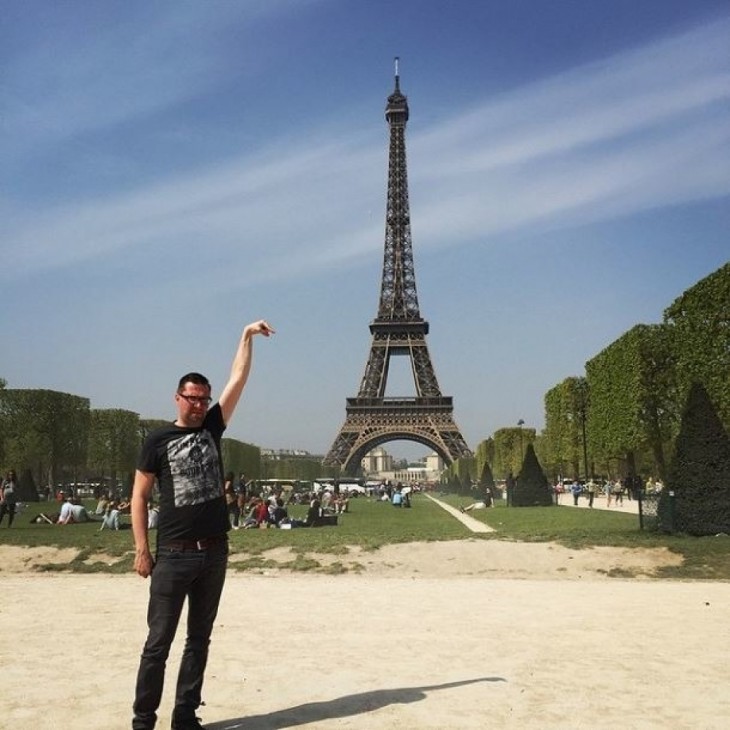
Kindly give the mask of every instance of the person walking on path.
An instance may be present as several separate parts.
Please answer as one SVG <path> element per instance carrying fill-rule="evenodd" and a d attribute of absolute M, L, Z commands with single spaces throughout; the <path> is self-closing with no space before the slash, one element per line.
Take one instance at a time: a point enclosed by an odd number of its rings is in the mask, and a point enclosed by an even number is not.
<path fill-rule="evenodd" d="M 201 694 L 210 638 L 225 579 L 228 555 L 227 533 L 230 527 L 223 486 L 223 471 L 220 446 L 222 435 L 233 414 L 248 379 L 252 362 L 254 335 L 270 336 L 275 330 L 263 319 L 244 327 L 232 365 L 230 376 L 216 404 L 211 408 L 211 386 L 206 376 L 192 372 L 181 377 L 175 396 L 177 417 L 174 423 L 151 432 L 144 442 L 135 474 L 131 504 L 132 527 L 135 545 L 134 570 L 143 578 L 151 577 L 147 616 L 148 634 L 141 656 L 136 682 L 132 726 L 133 730 L 153 730 L 163 689 L 165 666 L 186 598 L 188 602 L 187 634 L 178 674 L 171 730 L 203 730 L 196 712 L 201 703 Z M 148 511 L 155 480 L 159 489 L 159 518 L 154 559 L 148 542 Z"/>
<path fill-rule="evenodd" d="M 583 488 L 576 478 L 572 484 L 570 489 L 573 496 L 573 502 L 574 506 L 578 506 L 578 500 L 581 494 L 582 494 Z"/>
<path fill-rule="evenodd" d="M 593 508 L 596 491 L 596 485 L 592 478 L 590 479 L 587 484 L 586 490 L 588 495 L 589 508 Z"/>
<path fill-rule="evenodd" d="M 606 503 L 607 507 L 610 507 L 614 490 L 614 483 L 609 479 L 605 483 L 604 489 L 606 497 Z"/>
<path fill-rule="evenodd" d="M 15 517 L 17 505 L 17 478 L 14 470 L 10 470 L 0 486 L 0 524 L 2 524 L 5 514 L 8 513 L 8 529 L 12 526 Z"/>

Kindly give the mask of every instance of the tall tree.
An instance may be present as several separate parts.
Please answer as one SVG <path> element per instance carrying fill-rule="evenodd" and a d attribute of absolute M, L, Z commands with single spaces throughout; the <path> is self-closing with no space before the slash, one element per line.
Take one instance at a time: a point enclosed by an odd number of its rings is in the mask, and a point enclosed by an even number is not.
<path fill-rule="evenodd" d="M 494 440 L 490 437 L 480 442 L 477 446 L 474 453 L 474 463 L 475 473 L 481 474 L 484 466 L 487 463 L 492 464 L 494 461 Z"/>
<path fill-rule="evenodd" d="M 232 471 L 237 475 L 244 474 L 249 479 L 263 478 L 260 448 L 256 446 L 237 440 L 230 438 L 224 438 L 221 443 L 222 455 L 225 471 Z M 269 477 L 274 475 L 267 474 L 264 476 Z"/>
<path fill-rule="evenodd" d="M 578 477 L 582 474 L 587 476 L 591 471 L 587 459 L 587 451 L 585 441 L 586 433 L 585 429 L 589 411 L 589 391 L 586 377 L 568 377 L 545 394 L 545 427 L 541 447 L 545 466 L 554 478 L 560 476 Z"/>
<path fill-rule="evenodd" d="M 700 281 L 682 294 L 664 311 L 664 320 L 673 331 L 672 349 L 676 362 L 676 371 L 680 389 L 680 398 L 689 391 L 690 386 L 694 381 L 703 383 L 726 429 L 730 429 L 730 261 L 713 273 Z"/>
<path fill-rule="evenodd" d="M 53 485 L 58 478 L 75 476 L 86 464 L 89 422 L 89 400 L 75 395 L 48 390 L 6 389 L 0 402 L 7 431 L 6 439 L 6 460 L 13 463 L 18 472 L 29 467 L 34 473 L 36 483 Z"/>
<path fill-rule="evenodd" d="M 693 535 L 730 534 L 730 439 L 704 387 L 697 382 L 691 386 L 665 487 L 661 494 L 658 512 L 660 528 L 669 531 L 685 532 Z"/>
<path fill-rule="evenodd" d="M 510 427 L 496 430 L 493 436 L 494 448 L 494 460 L 492 465 L 494 474 L 498 479 L 505 479 L 510 472 L 517 474 L 523 461 L 525 451 L 527 446 L 535 441 L 536 433 L 534 428 Z"/>
<path fill-rule="evenodd" d="M 138 414 L 123 409 L 93 409 L 90 413 L 89 446 L 88 451 L 88 467 L 92 470 L 95 477 L 110 477 L 112 488 L 116 487 L 118 477 L 126 474 L 127 482 L 134 470 L 140 446 L 140 427 Z"/>
<path fill-rule="evenodd" d="M 605 460 L 612 458 L 626 458 L 630 474 L 636 472 L 636 455 L 641 449 L 651 450 L 656 470 L 663 480 L 666 473 L 664 451 L 676 430 L 677 421 L 676 390 L 670 343 L 671 332 L 666 325 L 636 325 L 585 364 L 590 395 L 590 408 L 588 412 L 588 437 L 591 451 Z"/>

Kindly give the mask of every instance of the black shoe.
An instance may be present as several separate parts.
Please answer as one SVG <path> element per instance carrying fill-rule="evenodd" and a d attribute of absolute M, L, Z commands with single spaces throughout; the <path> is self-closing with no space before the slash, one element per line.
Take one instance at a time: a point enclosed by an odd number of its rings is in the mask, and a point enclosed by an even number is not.
<path fill-rule="evenodd" d="M 179 721 L 173 720 L 171 727 L 171 730 L 205 730 L 198 717 L 194 717 L 185 721 L 177 720 Z"/>

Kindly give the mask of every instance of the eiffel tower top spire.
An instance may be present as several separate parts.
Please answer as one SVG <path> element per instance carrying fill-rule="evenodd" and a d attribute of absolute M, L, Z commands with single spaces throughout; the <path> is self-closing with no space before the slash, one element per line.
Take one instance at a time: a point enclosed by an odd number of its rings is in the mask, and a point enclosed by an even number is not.
<path fill-rule="evenodd" d="M 421 319 L 416 287 L 411 235 L 405 142 L 405 129 L 409 114 L 407 98 L 400 90 L 399 60 L 396 56 L 395 63 L 395 89 L 387 100 L 385 116 L 390 128 L 389 161 L 383 272 L 379 305 L 377 317 L 371 326 L 371 331 L 375 332 L 379 325 L 395 322 L 423 323 L 427 331 L 428 325 Z"/>
<path fill-rule="evenodd" d="M 394 61 L 395 73 L 395 88 L 393 93 L 388 98 L 388 103 L 386 109 L 386 118 L 390 124 L 396 120 L 397 115 L 405 115 L 402 120 L 398 119 L 405 127 L 405 123 L 408 119 L 408 109 L 407 98 L 400 92 L 399 57 L 395 57 Z"/>

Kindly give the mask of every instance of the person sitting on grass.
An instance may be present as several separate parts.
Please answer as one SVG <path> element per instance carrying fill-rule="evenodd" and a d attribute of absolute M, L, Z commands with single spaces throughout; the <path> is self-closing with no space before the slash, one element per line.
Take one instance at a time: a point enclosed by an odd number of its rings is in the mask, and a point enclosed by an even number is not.
<path fill-rule="evenodd" d="M 304 522 L 305 526 L 315 526 L 319 524 L 323 513 L 321 504 L 316 494 L 310 503 L 310 504 L 305 521 Z"/>
<path fill-rule="evenodd" d="M 349 496 L 345 493 L 340 493 L 335 499 L 334 504 L 335 514 L 342 514 L 349 511 Z"/>
<path fill-rule="evenodd" d="M 120 522 L 119 518 L 120 514 L 117 502 L 112 500 L 108 505 L 101 525 L 99 531 L 106 529 L 119 530 L 120 528 Z"/>
<path fill-rule="evenodd" d="M 267 508 L 268 512 L 268 521 L 272 526 L 279 527 L 283 521 L 288 521 L 289 517 L 288 512 L 281 497 L 277 497 L 273 502 L 271 502 Z"/>
<path fill-rule="evenodd" d="M 321 499 L 321 509 L 322 513 L 333 513 L 334 511 L 332 506 L 333 498 L 333 494 L 329 489 L 325 489 L 323 493 Z"/>
<path fill-rule="evenodd" d="M 98 516 L 102 516 L 107 513 L 110 502 L 112 501 L 106 493 L 103 493 L 99 498 L 94 514 Z"/>
<path fill-rule="evenodd" d="M 478 500 L 473 502 L 465 507 L 460 505 L 460 509 L 463 513 L 471 511 L 475 509 L 487 509 L 487 504 L 485 500 Z"/>
<path fill-rule="evenodd" d="M 72 496 L 68 495 L 64 503 L 61 508 L 56 524 L 63 525 L 85 522 L 89 521 L 89 517 L 85 507 L 82 505 L 74 503 Z"/>
<path fill-rule="evenodd" d="M 266 502 L 259 497 L 253 497 L 250 503 L 250 511 L 243 523 L 242 527 L 245 529 L 249 529 L 258 527 L 267 520 L 268 514 L 268 507 Z"/>

